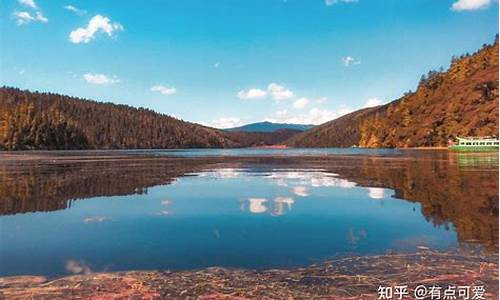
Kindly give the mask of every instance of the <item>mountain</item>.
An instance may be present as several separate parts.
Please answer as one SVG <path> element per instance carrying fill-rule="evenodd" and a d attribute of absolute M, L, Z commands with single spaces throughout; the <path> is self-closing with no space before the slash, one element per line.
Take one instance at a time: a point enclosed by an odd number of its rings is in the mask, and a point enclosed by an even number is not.
<path fill-rule="evenodd" d="M 259 146 L 281 144 L 301 131 L 290 129 L 280 129 L 273 132 L 263 132 L 225 131 L 184 121 L 146 109 L 76 98 L 58 94 L 32 92 L 3 86 L 0 90 L 0 150 L 24 150 L 103 149 L 122 149 L 211 148 L 229 148 Z"/>
<path fill-rule="evenodd" d="M 280 129 L 273 132 L 248 132 L 240 131 L 228 132 L 224 135 L 232 140 L 237 142 L 241 147 L 264 146 L 277 145 L 281 145 L 294 136 L 302 132 L 302 131 L 290 129 Z"/>
<path fill-rule="evenodd" d="M 499 97 L 498 57 L 498 35 L 492 45 L 485 45 L 473 55 L 464 55 L 458 58 L 454 57 L 448 71 L 430 71 L 427 75 L 422 77 L 416 91 L 407 93 L 403 97 L 385 105 L 359 110 L 292 137 L 286 143 L 291 146 L 302 147 L 348 147 L 352 146 L 371 147 L 404 147 L 447 146 L 448 140 L 460 136 L 497 136 L 499 128 L 498 121 Z"/>
<path fill-rule="evenodd" d="M 367 117 L 373 114 L 377 107 L 365 108 L 343 116 L 339 118 L 316 127 L 312 129 L 298 134 L 285 141 L 285 144 L 296 147 L 348 147 L 359 144 L 360 134 L 360 127 Z"/>
<path fill-rule="evenodd" d="M 248 132 L 275 132 L 279 130 L 286 129 L 298 131 L 305 131 L 314 127 L 314 125 L 299 124 L 279 123 L 274 123 L 265 121 L 263 122 L 253 123 L 238 127 L 226 129 L 224 130 L 233 132 L 237 131 Z"/>
<path fill-rule="evenodd" d="M 2 87 L 0 91 L 0 149 L 9 150 L 52 149 L 116 149 L 139 148 L 174 148 L 239 147 L 242 141 L 219 130 L 187 122 L 146 109 L 87 100 L 51 93 L 43 93 L 24 91 L 14 88 Z"/>

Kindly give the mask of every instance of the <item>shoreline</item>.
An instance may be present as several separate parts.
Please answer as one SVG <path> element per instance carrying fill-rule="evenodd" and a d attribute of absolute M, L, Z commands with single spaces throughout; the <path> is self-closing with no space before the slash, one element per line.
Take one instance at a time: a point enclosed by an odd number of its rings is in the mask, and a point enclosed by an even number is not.
<path fill-rule="evenodd" d="M 319 264 L 298 268 L 259 270 L 222 268 L 216 267 L 187 271 L 131 271 L 104 273 L 77 274 L 50 280 L 42 276 L 20 276 L 0 277 L 0 295 L 8 299 L 18 299 L 36 296 L 41 298 L 60 299 L 70 298 L 85 299 L 114 299 L 118 298 L 151 299 L 289 299 L 377 299 L 377 290 L 379 286 L 407 285 L 411 296 L 416 285 L 435 286 L 484 286 L 486 299 L 490 299 L 498 297 L 498 255 L 483 256 L 477 253 L 445 252 L 435 252 L 422 247 L 413 253 L 389 254 L 370 256 L 354 256 L 325 261 Z"/>
<path fill-rule="evenodd" d="M 176 149 L 93 149 L 63 150 L 36 150 L 0 151 L 0 162 L 4 161 L 43 160 L 79 159 L 86 160 L 90 158 L 99 159 L 104 159 L 108 158 L 117 159 L 123 158 L 130 159 L 201 159 L 226 158 L 228 157 L 233 158 L 240 157 L 244 158 L 261 157 L 319 157 L 360 156 L 375 156 L 379 154 L 375 153 L 357 153 L 327 154 L 311 154 L 281 155 L 272 154 L 258 155 L 202 155 L 186 156 L 164 155 L 155 155 L 154 151 L 175 151 L 218 150 L 239 150 L 243 149 L 252 150 L 286 150 L 309 149 L 331 149 L 329 148 L 307 148 L 277 147 L 273 146 L 269 147 L 228 148 L 198 148 Z M 333 149 L 347 149 L 380 150 L 447 150 L 447 147 L 427 147 L 425 148 L 330 148 Z M 395 155 L 386 155 L 390 157 Z"/>
<path fill-rule="evenodd" d="M 244 147 L 215 148 L 138 148 L 96 149 L 41 149 L 19 150 L 0 150 L 0 153 L 11 153 L 34 152 L 70 152 L 89 151 L 98 152 L 141 151 L 171 151 L 194 150 L 228 150 L 251 149 L 364 149 L 371 150 L 369 149 L 378 150 L 389 149 L 402 150 L 406 149 L 439 150 L 444 150 L 449 148 L 445 146 L 433 146 L 411 147 L 357 147 L 359 146 L 353 147 L 295 147 L 282 144 L 275 145 L 259 145 Z"/>

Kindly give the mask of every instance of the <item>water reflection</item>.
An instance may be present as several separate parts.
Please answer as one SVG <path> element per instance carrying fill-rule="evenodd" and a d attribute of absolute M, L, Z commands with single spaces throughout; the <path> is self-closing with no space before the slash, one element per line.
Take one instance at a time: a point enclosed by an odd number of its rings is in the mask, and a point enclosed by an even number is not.
<path fill-rule="evenodd" d="M 352 227 L 350 228 L 349 229 L 347 235 L 347 240 L 351 245 L 355 247 L 359 242 L 367 237 L 367 231 L 364 229 L 356 229 Z"/>
<path fill-rule="evenodd" d="M 382 199 L 386 197 L 385 194 L 386 190 L 382 188 L 373 187 L 369 187 L 367 188 L 368 192 L 368 196 L 373 199 Z"/>
<path fill-rule="evenodd" d="M 307 187 L 303 186 L 296 186 L 292 188 L 293 193 L 297 196 L 301 197 L 305 197 L 309 196 L 309 189 Z"/>
<path fill-rule="evenodd" d="M 248 200 L 250 205 L 249 206 L 249 210 L 251 213 L 258 214 L 263 213 L 267 211 L 267 207 L 263 204 L 269 201 L 268 200 L 264 198 L 251 198 L 249 199 Z"/>
<path fill-rule="evenodd" d="M 248 198 L 249 205 L 248 209 L 250 213 L 257 214 L 264 213 L 270 210 L 270 215 L 275 216 L 282 216 L 287 212 L 292 210 L 292 207 L 295 201 L 292 197 L 277 197 L 271 201 L 267 199 L 263 198 Z"/>
<path fill-rule="evenodd" d="M 487 154 L 469 153 L 456 153 L 456 157 L 458 164 L 460 168 L 490 168 L 493 166 L 498 166 L 498 155 L 491 154 L 485 153 Z"/>
<path fill-rule="evenodd" d="M 206 178 L 223 179 L 228 179 L 241 178 L 247 176 L 262 176 L 270 180 L 268 181 L 277 186 L 286 187 L 290 187 L 291 193 L 298 197 L 310 197 L 311 189 L 323 187 L 336 187 L 346 189 L 351 189 L 357 186 L 355 182 L 339 177 L 339 174 L 327 172 L 325 169 L 313 170 L 301 170 L 277 169 L 270 172 L 255 172 L 251 169 L 239 168 L 221 168 L 223 169 L 212 170 L 189 174 L 192 176 L 198 176 Z M 251 213 L 258 214 L 269 211 L 271 216 L 280 216 L 286 214 L 287 211 L 291 211 L 295 201 L 293 197 L 278 196 L 277 198 L 271 199 L 252 197 L 248 199 L 249 204 L 248 209 Z M 392 197 L 394 193 L 387 189 L 378 187 L 365 187 L 368 192 L 368 197 L 372 199 L 383 199 L 387 197 Z M 244 206 L 242 206 L 241 210 L 245 210 Z"/>
<path fill-rule="evenodd" d="M 86 224 L 96 223 L 100 223 L 111 219 L 111 218 L 103 216 L 96 216 L 92 217 L 87 217 L 83 219 L 83 222 Z"/>
<path fill-rule="evenodd" d="M 69 273 L 74 274 L 80 274 L 87 275 L 91 273 L 93 273 L 92 272 L 89 266 L 87 265 L 82 261 L 78 261 L 71 259 L 65 262 L 65 268 Z"/>
<path fill-rule="evenodd" d="M 191 160 L 185 159 L 181 161 L 159 160 L 146 162 L 129 160 L 125 162 L 99 161 L 82 163 L 46 164 L 0 164 L 0 215 L 8 215 L 28 212 L 51 211 L 70 208 L 75 200 L 99 196 L 136 195 L 147 194 L 150 187 L 165 184 L 173 184 L 181 177 L 190 175 L 215 177 L 221 180 L 235 178 L 250 170 L 257 171 L 277 185 L 289 187 L 294 197 L 309 197 L 311 188 L 326 187 L 339 187 L 349 189 L 357 185 L 366 186 L 368 198 L 381 200 L 387 196 L 420 203 L 423 215 L 436 225 L 453 223 L 461 241 L 478 241 L 496 245 L 498 234 L 498 158 L 494 155 L 483 155 L 435 153 L 426 152 L 411 158 L 356 157 L 256 159 L 232 159 Z M 251 205 L 252 211 L 261 212 L 268 209 L 262 199 Z M 172 214 L 171 208 L 160 207 L 156 212 L 161 215 Z M 269 209 L 274 208 L 273 199 L 269 199 Z M 247 198 L 264 198 L 252 196 Z"/>
<path fill-rule="evenodd" d="M 274 210 L 272 214 L 274 216 L 280 216 L 286 213 L 286 211 L 290 211 L 292 210 L 292 206 L 294 203 L 294 199 L 290 197 L 278 197 L 274 199 L 274 206 L 275 206 Z"/>
<path fill-rule="evenodd" d="M 301 170 L 287 169 L 276 169 L 268 172 L 264 171 L 256 172 L 252 169 L 242 168 L 223 168 L 218 169 L 189 174 L 192 176 L 198 176 L 203 178 L 222 179 L 231 179 L 260 176 L 268 180 L 270 184 L 280 187 L 290 187 L 290 191 L 296 196 L 301 197 L 310 197 L 310 189 L 324 187 L 335 187 L 347 189 L 354 188 L 356 183 L 339 177 L 337 173 L 331 173 L 321 169 L 305 169 Z M 248 211 L 254 214 L 259 214 L 267 212 L 272 216 L 281 216 L 292 210 L 295 199 L 289 196 L 277 196 L 271 199 L 255 197 L 248 198 Z M 384 198 L 384 189 L 380 188 L 368 188 L 370 192 L 370 196 L 376 199 Z M 245 210 L 244 206 L 240 209 Z"/>
<path fill-rule="evenodd" d="M 2 272 L 61 272 L 50 268 L 59 266 L 68 272 L 78 274 L 102 269 L 165 268 L 195 268 L 214 265 L 249 267 L 274 267 L 305 264 L 345 252 L 379 253 L 391 248 L 403 250 L 419 246 L 448 247 L 467 242 L 478 243 L 495 252 L 498 246 L 498 170 L 490 167 L 458 164 L 458 156 L 434 156 L 415 159 L 374 157 L 221 159 L 201 160 L 194 159 L 142 161 L 138 160 L 55 164 L 36 164 L 24 163 L 0 165 L 0 223 L 3 237 L 0 241 Z M 41 258 L 28 258 L 29 252 L 34 247 Z M 28 212 L 48 212 L 54 213 L 22 214 Z"/>
<path fill-rule="evenodd" d="M 160 210 L 155 212 L 154 215 L 161 216 L 169 216 L 173 214 L 173 212 L 171 208 L 170 208 L 173 203 L 173 201 L 171 200 L 163 200 L 160 202 L 161 208 Z"/>
<path fill-rule="evenodd" d="M 356 183 L 342 178 L 338 178 L 338 174 L 334 173 L 325 172 L 324 170 L 307 170 L 302 171 L 300 170 L 292 171 L 282 170 L 279 172 L 271 172 L 267 177 L 272 180 L 276 182 L 276 184 L 283 186 L 287 186 L 295 184 L 311 186 L 312 187 L 333 187 L 352 188 L 356 186 Z"/>

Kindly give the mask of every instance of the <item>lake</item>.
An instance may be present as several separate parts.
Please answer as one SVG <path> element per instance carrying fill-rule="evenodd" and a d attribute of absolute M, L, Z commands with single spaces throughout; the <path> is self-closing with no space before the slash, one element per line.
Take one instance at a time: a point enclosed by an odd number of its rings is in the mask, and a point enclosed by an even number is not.
<path fill-rule="evenodd" d="M 439 150 L 297 149 L 237 149 L 233 150 L 170 150 L 26 152 L 1 154 L 0 165 L 0 275 L 37 274 L 51 276 L 105 271 L 158 269 L 189 270 L 214 266 L 257 269 L 286 268 L 310 265 L 337 256 L 382 254 L 389 252 L 411 252 L 420 247 L 442 250 L 459 248 L 495 252 L 498 248 L 498 158 L 496 154 L 457 154 Z"/>

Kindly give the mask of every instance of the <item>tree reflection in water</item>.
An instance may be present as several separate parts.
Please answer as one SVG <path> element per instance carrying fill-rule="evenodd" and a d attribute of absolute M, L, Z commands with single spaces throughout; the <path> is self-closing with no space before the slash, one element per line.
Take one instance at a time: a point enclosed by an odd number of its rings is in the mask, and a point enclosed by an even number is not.
<path fill-rule="evenodd" d="M 262 173 L 278 185 L 287 185 L 291 179 L 297 182 L 291 189 L 296 197 L 307 197 L 312 187 L 324 186 L 349 187 L 362 186 L 367 188 L 367 195 L 374 200 L 385 198 L 388 189 L 392 189 L 393 197 L 420 203 L 423 215 L 435 225 L 453 224 L 461 242 L 478 242 L 495 251 L 498 247 L 498 159 L 494 156 L 480 156 L 429 152 L 425 154 L 384 157 L 378 156 L 283 157 L 156 158 L 140 157 L 103 158 L 97 157 L 83 161 L 76 159 L 13 160 L 9 159 L 0 160 L 0 215 L 8 215 L 30 212 L 52 211 L 70 208 L 72 201 L 99 196 L 127 195 L 148 193 L 148 187 L 171 184 L 183 176 L 204 176 L 211 174 L 221 180 L 237 177 L 239 172 L 251 172 Z M 242 208 L 254 213 L 269 213 L 278 217 L 293 208 L 294 198 L 278 196 L 272 199 L 251 198 L 241 204 Z M 355 242 L 361 234 L 353 231 L 351 238 Z"/>

